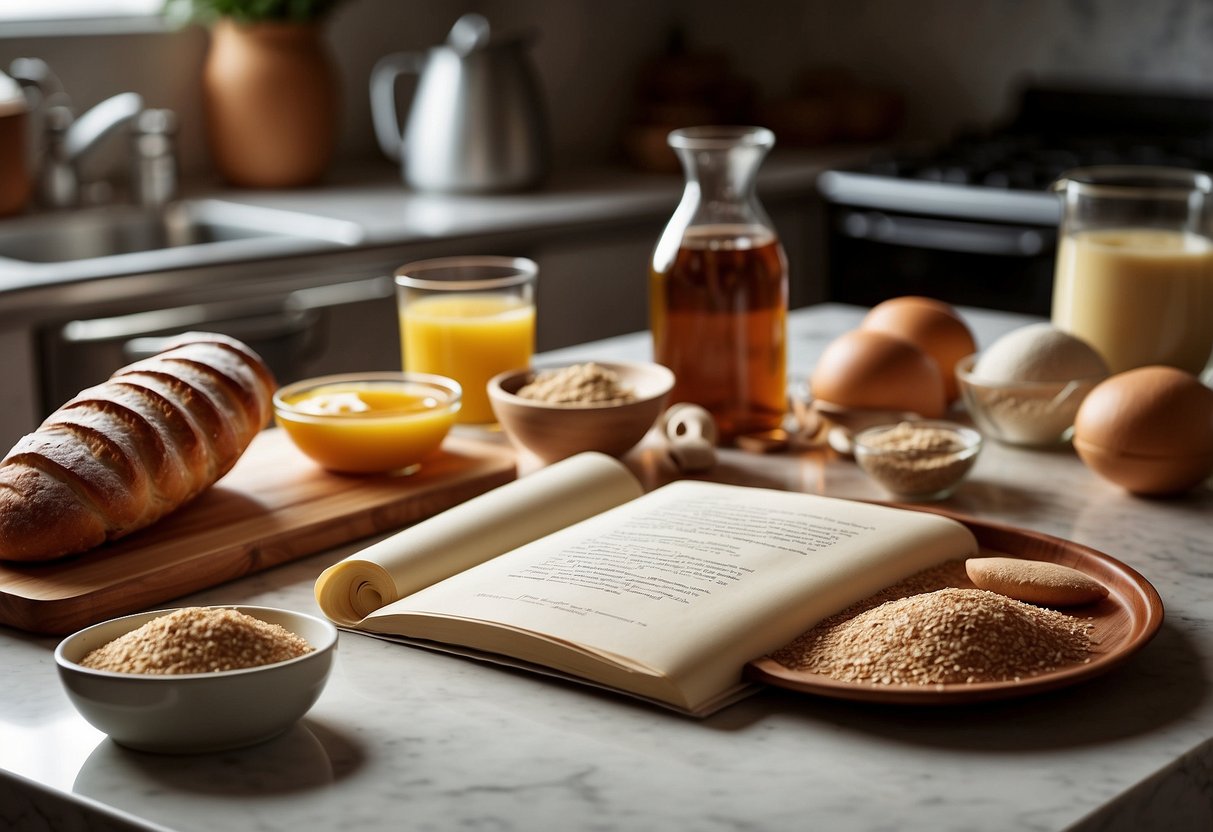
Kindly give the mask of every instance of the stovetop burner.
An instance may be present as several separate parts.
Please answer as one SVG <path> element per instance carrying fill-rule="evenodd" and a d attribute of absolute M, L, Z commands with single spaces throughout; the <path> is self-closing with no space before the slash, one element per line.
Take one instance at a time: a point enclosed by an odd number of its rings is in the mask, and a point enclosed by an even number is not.
<path fill-rule="evenodd" d="M 988 132 L 961 134 L 943 146 L 897 149 L 880 153 L 851 168 L 822 175 L 821 190 L 829 201 L 840 204 L 924 214 L 1047 225 L 1055 224 L 1059 215 L 1056 200 L 1047 193 L 1048 186 L 1068 170 L 1083 166 L 1124 164 L 1170 166 L 1213 171 L 1213 98 L 1136 92 L 1078 90 L 1067 88 L 1030 87 L 1023 92 L 1018 113 L 1011 122 Z"/>
<path fill-rule="evenodd" d="M 874 175 L 923 181 L 1029 191 L 1044 190 L 1067 170 L 1094 165 L 1147 165 L 1213 170 L 1213 141 L 1201 138 L 1160 136 L 1058 137 L 1005 133 L 1000 135 L 961 137 L 941 148 L 926 152 L 902 151 L 873 156 L 861 169 Z"/>

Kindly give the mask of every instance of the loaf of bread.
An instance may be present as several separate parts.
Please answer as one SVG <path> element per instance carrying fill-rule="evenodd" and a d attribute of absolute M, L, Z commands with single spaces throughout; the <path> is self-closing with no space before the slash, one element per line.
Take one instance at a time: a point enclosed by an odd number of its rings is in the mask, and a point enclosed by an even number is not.
<path fill-rule="evenodd" d="M 146 527 L 201 493 L 230 469 L 271 416 L 275 383 L 271 372 L 253 350 L 235 339 L 212 333 L 188 333 L 171 340 L 159 354 L 124 367 L 100 385 L 85 390 L 49 416 L 35 431 L 23 437 L 0 463 L 0 560 L 41 561 L 81 552 Z"/>

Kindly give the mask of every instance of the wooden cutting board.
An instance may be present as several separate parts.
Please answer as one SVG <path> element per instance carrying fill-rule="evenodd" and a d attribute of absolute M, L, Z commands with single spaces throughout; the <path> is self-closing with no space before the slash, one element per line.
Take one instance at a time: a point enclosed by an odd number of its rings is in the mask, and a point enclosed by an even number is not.
<path fill-rule="evenodd" d="M 411 476 L 345 476 L 327 473 L 297 451 L 281 429 L 270 429 L 258 435 L 234 468 L 216 485 L 183 508 L 138 533 L 77 556 L 41 564 L 0 563 L 0 624 L 38 633 L 64 634 L 115 616 L 151 608 L 163 602 L 349 542 L 403 526 L 438 513 L 515 478 L 515 454 L 505 445 L 454 435 L 448 436 L 440 453 Z"/>

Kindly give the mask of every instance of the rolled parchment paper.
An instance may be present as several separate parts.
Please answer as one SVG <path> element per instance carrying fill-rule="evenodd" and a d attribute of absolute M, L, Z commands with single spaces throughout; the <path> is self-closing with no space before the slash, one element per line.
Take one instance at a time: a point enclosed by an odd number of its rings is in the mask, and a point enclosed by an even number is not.
<path fill-rule="evenodd" d="M 315 582 L 315 597 L 323 613 L 338 625 L 352 627 L 374 611 L 412 593 L 522 545 L 638 497 L 644 491 L 632 473 L 618 460 L 600 453 L 582 453 L 556 463 L 479 496 L 395 534 L 326 569 Z"/>

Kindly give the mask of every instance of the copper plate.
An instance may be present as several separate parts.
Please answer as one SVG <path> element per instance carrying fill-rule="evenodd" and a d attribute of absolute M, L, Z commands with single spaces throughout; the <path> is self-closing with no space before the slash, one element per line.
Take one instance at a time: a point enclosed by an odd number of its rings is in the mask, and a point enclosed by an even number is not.
<path fill-rule="evenodd" d="M 983 522 L 938 509 L 921 509 L 953 517 L 968 526 L 976 536 L 983 556 L 1007 556 L 1051 562 L 1075 568 L 1100 581 L 1110 591 L 1107 599 L 1088 606 L 1069 608 L 1065 612 L 1092 618 L 1094 648 L 1089 662 L 1014 681 L 924 686 L 899 686 L 844 682 L 823 675 L 794 670 L 766 657 L 752 661 L 745 671 L 750 680 L 799 692 L 841 699 L 900 704 L 952 704 L 1021 697 L 1076 684 L 1114 669 L 1147 644 L 1158 631 L 1164 618 L 1163 604 L 1156 590 L 1142 575 L 1123 563 L 1092 548 L 1039 533 Z"/>

